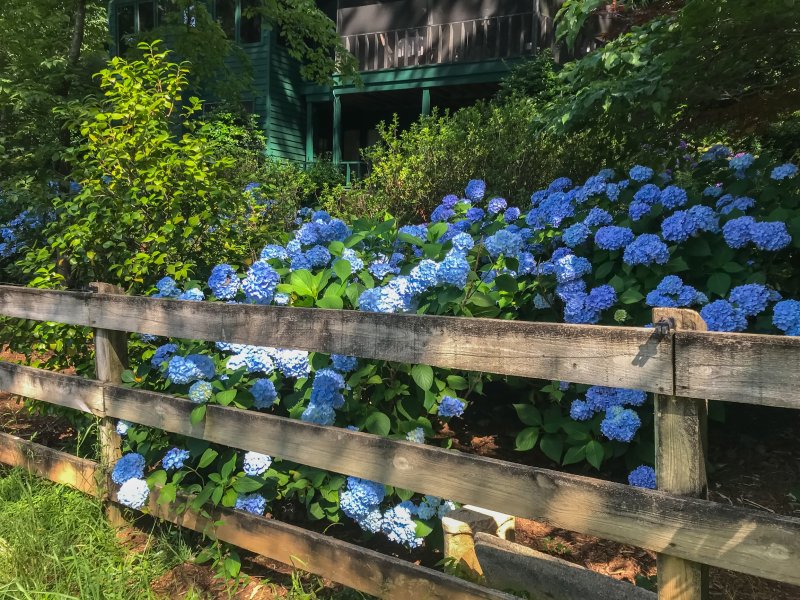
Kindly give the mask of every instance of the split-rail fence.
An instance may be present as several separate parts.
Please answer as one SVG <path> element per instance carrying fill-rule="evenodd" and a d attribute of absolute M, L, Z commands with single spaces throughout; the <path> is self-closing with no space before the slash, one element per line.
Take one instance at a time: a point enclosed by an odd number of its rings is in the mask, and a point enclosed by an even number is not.
<path fill-rule="evenodd" d="M 0 361 L 0 391 L 90 413 L 101 418 L 101 463 L 83 459 L 0 433 L 0 462 L 25 467 L 48 478 L 109 499 L 108 470 L 120 452 L 111 419 L 121 419 L 231 447 L 261 452 L 315 467 L 445 498 L 658 552 L 658 598 L 696 600 L 706 596 L 708 565 L 800 586 L 800 519 L 708 501 L 705 469 L 707 400 L 800 409 L 800 338 L 707 332 L 697 312 L 678 309 L 655 309 L 653 328 L 592 326 L 433 316 L 393 315 L 317 309 L 196 302 L 128 296 L 105 284 L 96 284 L 91 292 L 52 291 L 0 285 L 0 316 L 94 327 L 97 381 Z M 657 491 L 646 489 L 305 422 L 262 413 L 210 405 L 201 424 L 191 425 L 192 403 L 184 398 L 120 386 L 120 376 L 126 362 L 128 331 L 179 338 L 281 347 L 483 372 L 644 390 L 655 394 Z M 382 598 L 489 599 L 512 598 L 507 594 L 286 523 L 227 510 L 180 513 L 157 502 L 158 490 L 153 491 L 148 509 L 155 515 L 201 532 L 218 519 L 216 538 Z"/>

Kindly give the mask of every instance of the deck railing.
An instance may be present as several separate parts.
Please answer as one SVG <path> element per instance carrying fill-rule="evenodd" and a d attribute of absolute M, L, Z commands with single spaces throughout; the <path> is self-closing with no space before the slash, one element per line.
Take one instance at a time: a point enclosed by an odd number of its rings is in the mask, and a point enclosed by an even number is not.
<path fill-rule="evenodd" d="M 373 71 L 403 67 L 477 61 L 518 57 L 532 52 L 535 45 L 534 12 L 503 15 L 403 29 L 347 35 L 341 38 L 346 49 L 357 58 L 362 71 Z"/>
<path fill-rule="evenodd" d="M 106 345 L 97 354 L 99 378 L 120 368 L 108 366 L 125 356 L 125 339 L 111 332 L 127 331 L 188 339 L 274 346 L 502 374 L 654 391 L 658 491 L 502 461 L 236 408 L 209 404 L 203 423 L 191 424 L 192 402 L 175 396 L 0 362 L 0 390 L 108 418 L 121 419 L 239 449 L 257 451 L 308 465 L 544 522 L 558 527 L 659 552 L 659 599 L 701 599 L 707 583 L 701 572 L 709 565 L 800 585 L 800 519 L 706 501 L 703 423 L 706 399 L 799 409 L 800 338 L 706 332 L 697 312 L 677 309 L 656 309 L 657 328 L 609 327 L 430 316 L 373 314 L 351 311 L 179 301 L 99 293 L 67 292 L 0 286 L 0 315 L 95 328 L 95 337 Z M 221 516 L 224 523 L 213 532 L 220 539 L 383 598 L 507 599 L 511 596 L 288 524 L 231 511 L 178 513 L 158 502 L 156 489 L 149 507 L 153 514 L 201 531 Z M 25 467 L 48 478 L 100 495 L 109 472 L 93 463 L 0 433 L 0 461 Z"/>

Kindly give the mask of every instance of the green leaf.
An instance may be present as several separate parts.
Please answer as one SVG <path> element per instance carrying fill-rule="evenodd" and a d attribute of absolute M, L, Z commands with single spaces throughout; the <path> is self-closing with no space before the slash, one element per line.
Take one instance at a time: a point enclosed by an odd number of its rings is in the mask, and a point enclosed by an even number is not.
<path fill-rule="evenodd" d="M 448 375 L 446 378 L 447 385 L 450 389 L 455 390 L 465 390 L 469 388 L 469 384 L 466 378 L 456 375 Z"/>
<path fill-rule="evenodd" d="M 585 446 L 571 446 L 567 451 L 564 457 L 562 464 L 564 466 L 580 462 L 585 459 Z"/>
<path fill-rule="evenodd" d="M 738 263 L 734 262 L 729 262 L 722 265 L 723 270 L 729 273 L 738 273 L 744 271 L 745 267 Z"/>
<path fill-rule="evenodd" d="M 469 296 L 469 304 L 479 307 L 486 308 L 495 306 L 498 302 L 489 295 L 482 292 L 478 291 Z"/>
<path fill-rule="evenodd" d="M 401 488 L 395 488 L 395 492 L 399 498 L 403 501 L 410 500 L 414 494 L 413 490 L 409 490 Z"/>
<path fill-rule="evenodd" d="M 433 530 L 433 528 L 425 522 L 421 520 L 415 519 L 416 528 L 415 532 L 417 537 L 423 538 L 429 535 Z"/>
<path fill-rule="evenodd" d="M 614 267 L 614 263 L 611 261 L 606 261 L 597 268 L 595 272 L 595 280 L 604 280 L 611 272 Z"/>
<path fill-rule="evenodd" d="M 341 310 L 343 307 L 343 302 L 341 297 L 335 296 L 325 296 L 315 301 L 316 307 L 327 309 Z"/>
<path fill-rule="evenodd" d="M 233 556 L 236 553 L 232 553 L 232 555 L 228 557 L 224 560 L 224 567 L 225 571 L 229 577 L 233 578 L 237 577 L 240 571 L 241 567 L 241 563 L 238 555 Z"/>
<path fill-rule="evenodd" d="M 212 448 L 208 448 L 203 454 L 200 459 L 198 463 L 198 469 L 202 469 L 207 467 L 216 459 L 219 454 L 217 451 Z"/>
<path fill-rule="evenodd" d="M 325 518 L 325 512 L 321 506 L 318 502 L 313 502 L 308 508 L 308 513 L 313 519 L 317 520 L 321 520 Z"/>
<path fill-rule="evenodd" d="M 264 481 L 247 476 L 241 477 L 235 480 L 233 484 L 233 489 L 239 493 L 250 493 L 260 489 L 264 485 Z"/>
<path fill-rule="evenodd" d="M 626 304 L 632 304 L 637 303 L 644 299 L 644 296 L 635 288 L 629 288 L 621 294 L 619 299 L 621 303 Z"/>
<path fill-rule="evenodd" d="M 519 285 L 518 281 L 506 273 L 504 273 L 498 276 L 497 276 L 494 282 L 495 285 L 498 290 L 512 294 L 516 293 L 518 291 Z"/>
<path fill-rule="evenodd" d="M 556 435 L 545 435 L 542 439 L 540 445 L 541 450 L 545 455 L 556 463 L 560 463 L 563 449 L 563 437 Z"/>
<path fill-rule="evenodd" d="M 411 371 L 412 378 L 419 387 L 424 390 L 430 390 L 434 380 L 433 369 L 428 365 L 415 365 Z"/>
<path fill-rule="evenodd" d="M 231 452 L 231 455 L 229 459 L 225 461 L 220 471 L 222 478 L 227 480 L 233 472 L 236 466 L 237 456 L 235 452 Z"/>
<path fill-rule="evenodd" d="M 301 269 L 292 272 L 290 276 L 290 283 L 298 294 L 302 296 L 314 296 L 314 279 L 312 275 L 308 270 Z"/>
<path fill-rule="evenodd" d="M 202 405 L 194 408 L 191 413 L 190 418 L 191 425 L 195 426 L 202 422 L 205 416 L 206 412 L 206 405 Z"/>
<path fill-rule="evenodd" d="M 531 404 L 523 403 L 513 405 L 521 421 L 526 425 L 538 427 L 542 425 L 542 417 L 540 412 L 536 407 Z"/>
<path fill-rule="evenodd" d="M 237 394 L 237 390 L 231 389 L 216 394 L 215 397 L 216 402 L 223 406 L 227 406 L 231 404 L 235 398 Z"/>
<path fill-rule="evenodd" d="M 530 451 L 535 445 L 539 435 L 539 427 L 528 427 L 518 433 L 515 440 L 515 450 L 520 451 Z"/>
<path fill-rule="evenodd" d="M 391 427 L 391 423 L 389 418 L 386 414 L 379 412 L 374 412 L 368 416 L 365 422 L 366 429 L 371 433 L 385 437 L 390 433 Z"/>
<path fill-rule="evenodd" d="M 592 440 L 585 445 L 585 452 L 587 460 L 594 467 L 599 470 L 604 458 L 605 452 L 601 443 L 595 440 Z"/>
<path fill-rule="evenodd" d="M 732 279 L 727 273 L 717 272 L 710 276 L 707 282 L 706 288 L 710 291 L 722 297 L 726 296 L 728 291 L 730 288 Z"/>
<path fill-rule="evenodd" d="M 157 486 L 163 486 L 166 482 L 167 478 L 167 474 L 165 470 L 159 469 L 149 475 L 146 479 L 147 483 L 150 488 Z"/>
<path fill-rule="evenodd" d="M 352 265 L 348 260 L 344 259 L 337 259 L 333 265 L 333 269 L 337 276 L 340 280 L 345 281 L 352 273 Z"/>
<path fill-rule="evenodd" d="M 132 383 L 135 381 L 135 377 L 132 371 L 130 370 L 124 370 L 121 375 L 121 378 L 122 382 L 127 383 Z"/>
<path fill-rule="evenodd" d="M 167 504 L 172 502 L 176 499 L 177 491 L 177 485 L 173 483 L 169 483 L 164 485 L 160 490 L 158 494 L 158 504 Z"/>

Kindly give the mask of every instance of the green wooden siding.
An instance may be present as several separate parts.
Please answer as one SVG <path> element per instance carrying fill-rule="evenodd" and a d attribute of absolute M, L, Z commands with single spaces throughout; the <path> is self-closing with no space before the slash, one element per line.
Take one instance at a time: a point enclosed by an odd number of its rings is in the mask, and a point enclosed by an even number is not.
<path fill-rule="evenodd" d="M 266 132 L 268 140 L 268 151 L 270 155 L 304 162 L 306 156 L 306 115 L 305 102 L 302 94 L 303 82 L 300 76 L 298 63 L 289 56 L 285 48 L 278 43 L 275 31 L 271 32 L 272 42 L 270 46 L 271 55 L 269 77 L 269 94 L 267 112 Z"/>

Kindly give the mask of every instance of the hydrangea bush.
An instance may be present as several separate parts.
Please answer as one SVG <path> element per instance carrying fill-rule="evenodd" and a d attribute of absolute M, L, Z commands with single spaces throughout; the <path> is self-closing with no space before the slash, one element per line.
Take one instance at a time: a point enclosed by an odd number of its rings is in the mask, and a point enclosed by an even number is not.
<path fill-rule="evenodd" d="M 528 206 L 510 206 L 481 180 L 469 181 L 463 196 L 447 195 L 425 223 L 400 225 L 391 218 L 347 224 L 321 211 L 301 209 L 291 237 L 265 245 L 258 260 L 247 266 L 219 264 L 205 282 L 159 280 L 155 297 L 201 301 L 594 324 L 650 325 L 652 307 L 688 307 L 698 309 L 712 331 L 800 334 L 800 308 L 796 259 L 800 238 L 799 179 L 794 164 L 772 165 L 767 159 L 714 147 L 669 175 L 638 164 L 622 174 L 606 168 L 579 185 L 564 177 L 533 193 Z M 441 429 L 448 421 L 462 418 L 490 379 L 511 378 L 270 347 L 142 337 L 146 348 L 139 367 L 124 377 L 132 385 L 184 395 L 194 402 L 193 423 L 203 420 L 207 403 L 282 415 L 325 426 L 345 427 L 415 443 L 442 443 Z M 311 519 L 351 520 L 368 534 L 382 535 L 409 548 L 420 547 L 440 517 L 454 506 L 446 500 L 330 473 L 252 452 L 244 453 L 119 422 L 129 452 L 115 467 L 114 482 L 126 486 L 123 501 L 132 506 L 143 503 L 141 480 L 163 485 L 161 499 L 171 501 L 179 489 L 196 495 L 195 506 L 210 502 L 257 514 L 302 506 Z M 632 485 L 654 487 L 653 452 L 650 398 L 641 391 L 557 382 L 514 382 L 531 390 L 514 407 L 521 422 L 515 445 L 520 452 L 538 449 L 561 466 L 585 461 L 598 470 L 606 460 L 625 455 Z"/>

